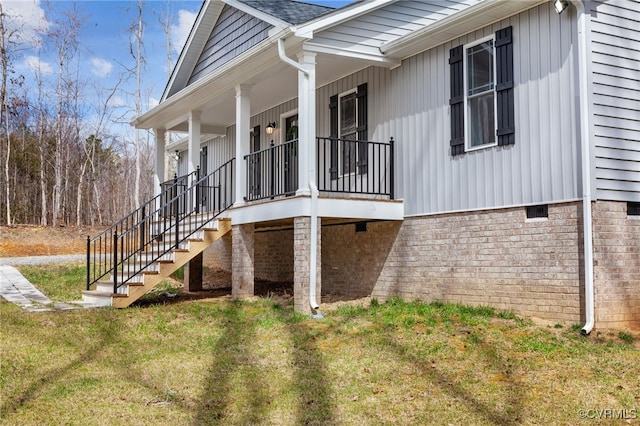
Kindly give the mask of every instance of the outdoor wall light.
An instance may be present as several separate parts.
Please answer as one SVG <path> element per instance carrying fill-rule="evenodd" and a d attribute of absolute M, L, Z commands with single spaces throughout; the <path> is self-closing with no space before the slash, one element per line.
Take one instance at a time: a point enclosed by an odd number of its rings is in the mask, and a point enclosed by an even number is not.
<path fill-rule="evenodd" d="M 274 131 L 276 127 L 276 122 L 269 122 L 265 129 L 267 134 L 269 135 L 273 134 Z"/>
<path fill-rule="evenodd" d="M 555 0 L 554 5 L 555 11 L 556 9 L 557 14 L 561 14 L 568 6 L 569 5 L 569 1 L 567 0 Z"/>
<path fill-rule="evenodd" d="M 177 161 L 179 161 L 181 156 L 180 157 L 180 153 L 177 149 L 175 152 L 174 160 Z"/>

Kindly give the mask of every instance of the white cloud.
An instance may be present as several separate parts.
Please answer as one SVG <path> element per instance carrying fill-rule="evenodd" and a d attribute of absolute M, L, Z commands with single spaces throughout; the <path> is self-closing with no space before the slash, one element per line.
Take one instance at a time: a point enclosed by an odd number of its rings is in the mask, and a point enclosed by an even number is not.
<path fill-rule="evenodd" d="M 108 106 L 113 107 L 122 107 L 127 105 L 126 101 L 122 98 L 118 96 L 114 96 L 108 100 Z"/>
<path fill-rule="evenodd" d="M 3 11 L 7 16 L 7 28 L 9 32 L 15 31 L 14 36 L 14 41 L 34 47 L 41 45 L 41 39 L 40 34 L 47 30 L 50 25 L 45 16 L 45 12 L 40 6 L 40 0 L 9 0 L 7 1 L 3 0 Z"/>
<path fill-rule="evenodd" d="M 158 99 L 151 97 L 148 101 L 148 108 L 152 108 L 156 106 L 160 103 Z"/>
<path fill-rule="evenodd" d="M 91 58 L 91 72 L 95 75 L 99 77 L 107 77 L 110 73 L 113 67 L 112 63 L 101 58 Z"/>
<path fill-rule="evenodd" d="M 173 47 L 176 52 L 180 53 L 187 39 L 197 15 L 198 14 L 185 10 L 179 10 L 178 15 L 178 25 L 171 25 L 170 30 L 170 34 Z"/>
<path fill-rule="evenodd" d="M 39 57 L 35 56 L 27 56 L 24 60 L 24 65 L 35 72 L 39 72 L 43 75 L 48 75 L 53 74 L 53 67 L 48 63 L 42 61 Z"/>

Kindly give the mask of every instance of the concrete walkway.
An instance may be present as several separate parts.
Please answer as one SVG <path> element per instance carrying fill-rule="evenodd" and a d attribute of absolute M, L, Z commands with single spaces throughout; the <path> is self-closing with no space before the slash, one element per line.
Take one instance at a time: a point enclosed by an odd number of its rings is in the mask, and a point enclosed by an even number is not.
<path fill-rule="evenodd" d="M 77 259 L 70 256 L 37 256 L 39 257 L 19 258 L 0 258 L 0 297 L 23 308 L 28 311 L 34 312 L 62 311 L 87 307 L 94 307 L 95 305 L 79 302 L 72 302 L 72 304 L 57 302 L 53 302 L 30 283 L 17 269 L 10 265 L 42 264 L 51 263 L 58 263 Z"/>

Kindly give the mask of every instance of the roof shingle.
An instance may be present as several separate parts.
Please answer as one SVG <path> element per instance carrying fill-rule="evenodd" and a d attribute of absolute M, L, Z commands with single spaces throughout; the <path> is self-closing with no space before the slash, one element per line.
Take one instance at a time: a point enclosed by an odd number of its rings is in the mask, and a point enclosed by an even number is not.
<path fill-rule="evenodd" d="M 316 18 L 335 10 L 335 8 L 307 3 L 291 0 L 239 0 L 242 2 L 255 9 L 273 16 L 284 21 L 294 25 L 300 24 Z"/>

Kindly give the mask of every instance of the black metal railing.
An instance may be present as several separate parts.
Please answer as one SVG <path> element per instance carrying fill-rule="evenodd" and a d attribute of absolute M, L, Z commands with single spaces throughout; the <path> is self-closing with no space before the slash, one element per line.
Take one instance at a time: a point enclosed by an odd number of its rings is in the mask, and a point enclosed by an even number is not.
<path fill-rule="evenodd" d="M 316 137 L 316 183 L 320 192 L 368 195 L 394 199 L 394 141 L 392 137 L 389 142 L 375 142 L 323 137 Z M 252 201 L 280 197 L 294 194 L 298 188 L 298 140 L 293 140 L 283 144 L 272 146 L 245 156 L 247 172 L 246 187 L 246 201 Z"/>
<path fill-rule="evenodd" d="M 279 145 L 274 145 L 270 147 L 245 156 L 247 173 L 246 177 L 246 200 L 250 201 L 273 198 L 295 194 L 298 187 L 298 140 L 294 139 Z"/>
<path fill-rule="evenodd" d="M 87 291 L 98 281 L 109 275 L 113 283 L 113 293 L 124 293 L 123 285 L 148 268 L 151 264 L 179 246 L 196 232 L 204 227 L 232 205 L 234 200 L 234 158 L 210 174 L 201 177 L 199 170 L 188 175 L 176 178 L 161 184 L 161 193 L 96 237 L 87 239 Z"/>
<path fill-rule="evenodd" d="M 394 199 L 394 141 L 392 137 L 389 142 L 362 141 L 324 137 L 317 137 L 316 156 L 317 184 L 319 192 L 359 194 L 382 196 Z"/>

